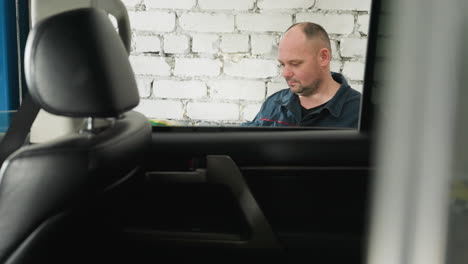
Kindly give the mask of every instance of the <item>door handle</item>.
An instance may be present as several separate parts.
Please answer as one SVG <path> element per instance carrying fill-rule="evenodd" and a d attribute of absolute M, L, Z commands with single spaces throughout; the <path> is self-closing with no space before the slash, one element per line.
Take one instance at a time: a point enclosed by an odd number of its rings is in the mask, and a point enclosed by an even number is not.
<path fill-rule="evenodd" d="M 229 156 L 223 155 L 207 155 L 207 167 L 206 176 L 207 182 L 221 184 L 227 186 L 231 191 L 239 205 L 245 217 L 251 231 L 251 237 L 245 246 L 249 248 L 260 248 L 279 249 L 280 246 L 276 237 L 270 225 L 250 190 L 245 180 L 236 164 Z"/>
<path fill-rule="evenodd" d="M 251 192 L 249 187 L 236 164 L 229 156 L 223 155 L 206 155 L 206 169 L 198 169 L 194 171 L 186 171 L 150 172 L 146 174 L 147 180 L 162 183 L 205 183 L 225 186 L 230 191 L 244 216 L 250 232 L 248 239 L 232 239 L 232 236 L 207 233 L 194 235 L 186 232 L 179 233 L 168 231 L 155 231 L 149 232 L 159 240 L 170 242 L 181 242 L 185 244 L 202 245 L 209 246 L 216 245 L 225 246 L 227 245 L 238 248 L 257 248 L 265 249 L 280 250 L 281 246 L 265 216 Z M 136 233 L 140 233 L 136 230 L 127 230 L 127 232 Z M 148 232 L 143 231 L 141 234 Z"/>

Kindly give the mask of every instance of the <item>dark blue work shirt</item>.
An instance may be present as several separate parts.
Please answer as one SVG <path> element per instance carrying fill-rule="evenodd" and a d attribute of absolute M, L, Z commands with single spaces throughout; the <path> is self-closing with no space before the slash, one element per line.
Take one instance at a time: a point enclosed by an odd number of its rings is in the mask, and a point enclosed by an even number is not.
<path fill-rule="evenodd" d="M 243 123 L 242 126 L 302 126 L 325 127 L 357 128 L 359 120 L 361 93 L 351 88 L 342 74 L 331 72 L 332 76 L 334 80 L 341 84 L 341 85 L 334 97 L 320 107 L 318 107 L 309 112 L 306 116 L 302 117 L 302 107 L 298 95 L 294 93 L 288 88 L 277 92 L 266 99 L 256 117 L 250 122 Z"/>

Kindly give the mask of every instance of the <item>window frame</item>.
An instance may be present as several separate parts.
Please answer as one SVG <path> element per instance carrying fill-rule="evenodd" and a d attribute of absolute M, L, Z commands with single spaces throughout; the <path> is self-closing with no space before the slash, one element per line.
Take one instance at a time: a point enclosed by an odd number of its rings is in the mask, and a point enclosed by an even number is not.
<path fill-rule="evenodd" d="M 12 116 L 18 109 L 21 103 L 21 100 L 27 90 L 22 88 L 25 83 L 22 64 L 22 59 L 24 55 L 24 50 L 27 37 L 29 30 L 28 1 L 24 0 L 18 0 L 16 1 L 3 1 L 0 5 L 0 96 L 0 133 L 6 132 L 11 121 Z"/>
<path fill-rule="evenodd" d="M 340 130 L 357 131 L 358 133 L 373 134 L 375 120 L 375 107 L 372 100 L 373 94 L 374 75 L 377 52 L 378 35 L 381 0 L 371 0 L 369 12 L 369 28 L 367 36 L 367 42 L 364 73 L 362 93 L 360 110 L 358 128 L 320 127 L 253 127 L 231 126 L 178 126 L 159 124 L 152 124 L 153 133 L 166 132 L 252 132 L 296 131 L 321 131 L 325 130 L 329 131 L 336 130 Z"/>

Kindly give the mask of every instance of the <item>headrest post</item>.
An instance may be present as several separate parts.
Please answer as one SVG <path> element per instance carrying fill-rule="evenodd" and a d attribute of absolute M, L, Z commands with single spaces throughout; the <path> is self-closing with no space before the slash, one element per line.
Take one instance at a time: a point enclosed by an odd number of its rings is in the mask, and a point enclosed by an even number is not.
<path fill-rule="evenodd" d="M 89 131 L 93 131 L 94 129 L 94 117 L 88 117 L 87 119 L 86 130 Z"/>

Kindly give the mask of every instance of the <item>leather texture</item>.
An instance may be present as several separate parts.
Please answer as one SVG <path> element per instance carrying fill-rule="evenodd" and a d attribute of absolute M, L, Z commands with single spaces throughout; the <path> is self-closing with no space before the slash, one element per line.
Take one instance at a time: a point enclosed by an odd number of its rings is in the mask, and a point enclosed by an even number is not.
<path fill-rule="evenodd" d="M 79 9 L 51 17 L 38 24 L 29 35 L 25 64 L 27 81 L 32 97 L 42 108 L 56 115 L 78 117 L 96 117 L 105 122 L 91 131 L 85 130 L 67 135 L 50 142 L 23 146 L 7 158 L 0 169 L 0 263 L 15 264 L 38 263 L 85 263 L 86 244 L 95 243 L 95 249 L 105 247 L 97 238 L 102 229 L 87 230 L 102 218 L 97 217 L 93 204 L 110 189 L 125 181 L 136 171 L 151 142 L 151 126 L 146 117 L 137 112 L 128 111 L 139 103 L 138 91 L 125 49 L 120 38 L 104 12 L 92 9 Z M 90 261 L 94 263 L 105 263 L 106 261 Z"/>
<path fill-rule="evenodd" d="M 136 81 L 123 43 L 105 12 L 97 9 L 83 8 L 58 14 L 45 19 L 37 24 L 31 32 L 26 43 L 25 58 L 25 76 L 30 92 L 34 99 L 45 111 L 58 115 L 72 117 L 114 117 L 135 107 L 139 102 L 139 96 Z"/>
<path fill-rule="evenodd" d="M 146 118 L 139 113 L 131 111 L 127 113 L 112 126 L 95 135 L 83 133 L 78 133 L 47 143 L 23 147 L 8 158 L 2 168 L 0 187 L 0 263 L 5 263 L 12 256 L 22 257 L 29 254 L 25 252 L 20 254 L 15 251 L 25 248 L 24 244 L 39 226 L 48 220 L 67 211 L 75 209 L 83 205 L 123 178 L 135 168 L 139 160 L 145 153 L 150 143 L 151 128 Z"/>

